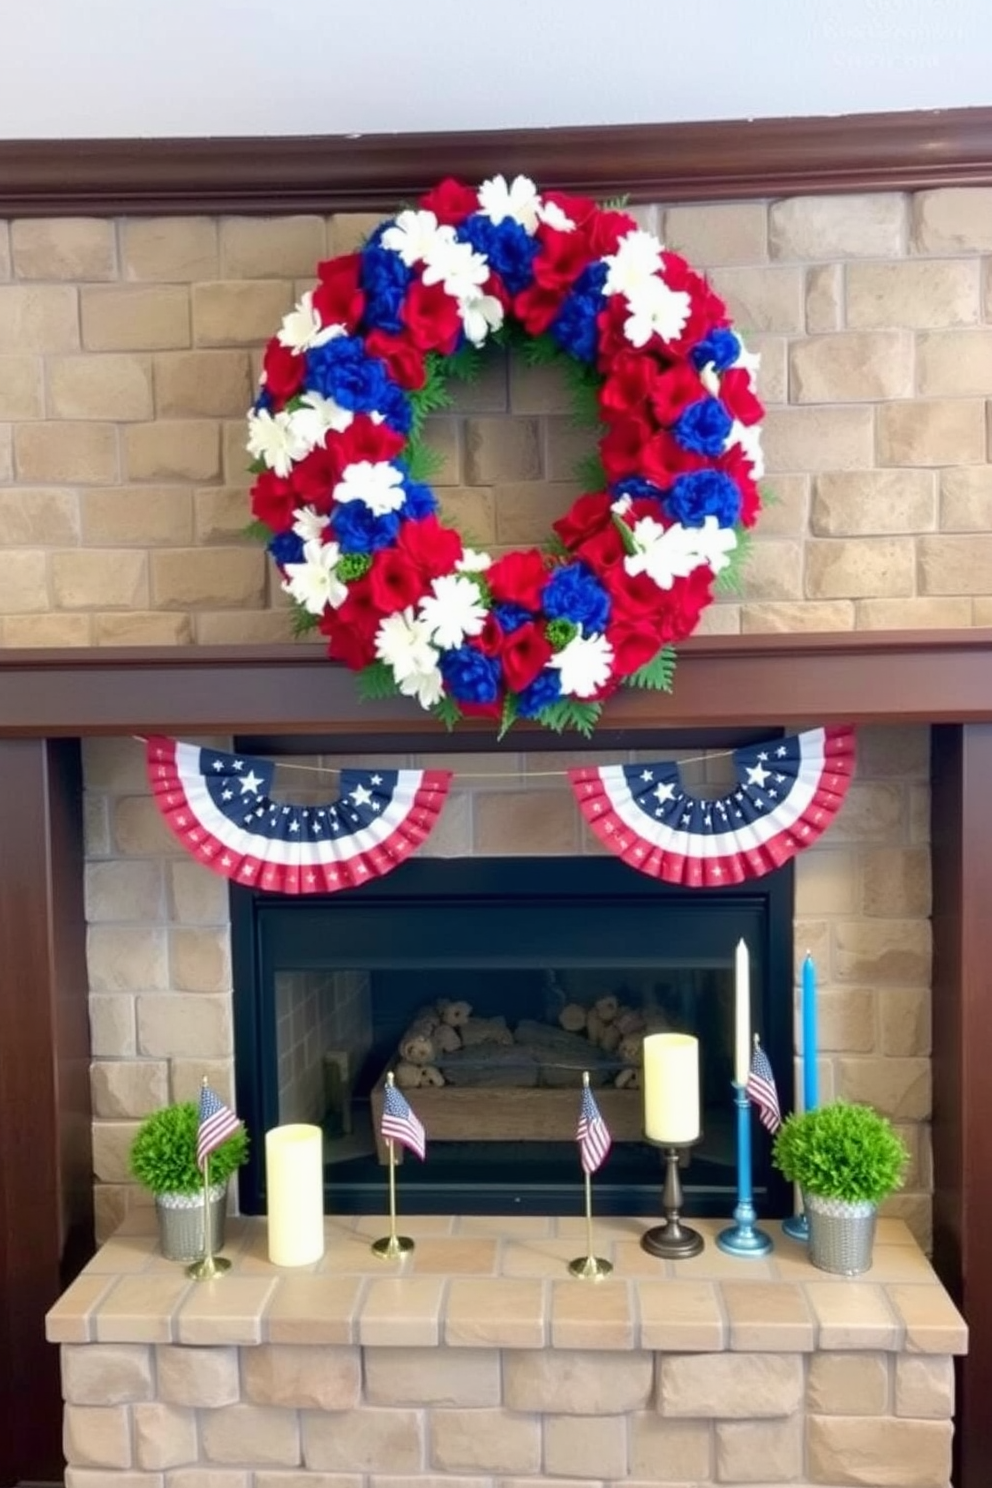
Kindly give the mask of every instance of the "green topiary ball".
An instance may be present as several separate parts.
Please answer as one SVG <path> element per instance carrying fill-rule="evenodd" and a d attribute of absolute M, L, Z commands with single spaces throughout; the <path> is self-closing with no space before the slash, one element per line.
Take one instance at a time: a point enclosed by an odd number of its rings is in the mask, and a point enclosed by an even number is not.
<path fill-rule="evenodd" d="M 786 1178 L 810 1195 L 852 1202 L 878 1203 L 901 1185 L 908 1156 L 907 1148 L 887 1119 L 870 1107 L 838 1101 L 808 1112 L 790 1115 L 778 1131 L 773 1150 L 773 1161 Z"/>
<path fill-rule="evenodd" d="M 154 1194 L 193 1194 L 202 1189 L 203 1175 L 195 1162 L 199 1118 L 198 1107 L 193 1101 L 166 1107 L 154 1113 L 143 1122 L 136 1135 L 130 1151 L 130 1170 L 135 1179 Z M 209 1177 L 211 1186 L 226 1183 L 235 1170 L 247 1160 L 248 1138 L 243 1126 L 209 1155 Z"/>

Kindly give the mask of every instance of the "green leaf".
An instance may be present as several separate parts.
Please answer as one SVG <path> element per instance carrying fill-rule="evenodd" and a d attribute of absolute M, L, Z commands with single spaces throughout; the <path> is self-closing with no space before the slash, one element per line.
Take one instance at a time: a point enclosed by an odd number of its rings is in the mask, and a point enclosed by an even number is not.
<path fill-rule="evenodd" d="M 638 550 L 636 541 L 633 532 L 621 516 L 614 511 L 611 515 L 612 522 L 620 534 L 625 553 L 629 555 L 635 554 Z"/>
<path fill-rule="evenodd" d="M 571 698 L 563 698 L 543 709 L 537 716 L 540 723 L 560 734 L 572 728 L 586 738 L 590 738 L 602 711 L 602 704 Z"/>
<path fill-rule="evenodd" d="M 430 414 L 451 406 L 452 398 L 446 386 L 448 360 L 431 351 L 425 358 L 425 381 L 423 386 L 409 394 L 409 402 L 412 413 L 410 440 L 415 441 L 421 436 L 424 421 Z"/>
<path fill-rule="evenodd" d="M 761 499 L 762 507 L 773 507 L 781 504 L 782 499 L 778 493 L 771 487 L 763 483 L 759 485 L 759 491 Z"/>
<path fill-rule="evenodd" d="M 524 358 L 532 366 L 549 365 L 559 361 L 568 360 L 567 356 L 549 334 L 545 333 L 529 339 L 524 344 Z"/>
<path fill-rule="evenodd" d="M 249 473 L 255 475 L 264 473 L 268 468 L 266 462 L 261 457 L 257 457 L 250 462 L 247 468 Z"/>
<path fill-rule="evenodd" d="M 518 700 L 516 694 L 508 693 L 504 698 L 498 734 L 498 740 L 502 740 L 509 731 L 518 716 Z"/>
<path fill-rule="evenodd" d="M 714 592 L 722 594 L 739 594 L 743 591 L 744 579 L 744 571 L 749 557 L 753 539 L 750 530 L 738 525 L 735 529 L 737 537 L 737 546 L 729 555 L 729 565 L 715 577 Z"/>
<path fill-rule="evenodd" d="M 290 622 L 292 635 L 296 638 L 300 638 L 317 629 L 320 617 L 313 614 L 301 605 L 295 605 L 291 612 Z"/>
<path fill-rule="evenodd" d="M 624 211 L 629 204 L 629 194 L 622 194 L 611 198 L 610 198 L 600 204 L 603 211 Z"/>
<path fill-rule="evenodd" d="M 267 544 L 273 535 L 271 528 L 266 523 L 253 518 L 242 530 L 241 535 L 249 540 Z"/>
<path fill-rule="evenodd" d="M 444 455 L 418 437 L 409 441 L 404 452 L 403 458 L 407 466 L 412 482 L 429 483 L 440 474 L 444 466 Z"/>
<path fill-rule="evenodd" d="M 453 698 L 445 696 L 431 709 L 432 715 L 441 721 L 450 733 L 463 716 L 457 701 Z"/>
<path fill-rule="evenodd" d="M 584 491 L 592 493 L 603 491 L 607 488 L 608 480 L 598 452 L 593 452 L 577 462 L 575 469 L 575 478 L 582 484 Z"/>
<path fill-rule="evenodd" d="M 557 533 L 553 533 L 542 545 L 543 551 L 554 558 L 570 559 L 572 555 L 570 550 Z"/>
<path fill-rule="evenodd" d="M 651 660 L 625 679 L 627 685 L 642 689 L 670 691 L 676 662 L 676 653 L 670 645 L 665 645 Z"/>
<path fill-rule="evenodd" d="M 376 701 L 394 696 L 399 692 L 392 670 L 385 662 L 377 660 L 359 671 L 357 675 L 357 686 L 359 695 L 363 701 Z"/>
<path fill-rule="evenodd" d="M 467 342 L 459 348 L 460 349 L 446 359 L 446 365 L 448 373 L 464 382 L 473 382 L 480 376 L 483 358 L 481 349 Z"/>

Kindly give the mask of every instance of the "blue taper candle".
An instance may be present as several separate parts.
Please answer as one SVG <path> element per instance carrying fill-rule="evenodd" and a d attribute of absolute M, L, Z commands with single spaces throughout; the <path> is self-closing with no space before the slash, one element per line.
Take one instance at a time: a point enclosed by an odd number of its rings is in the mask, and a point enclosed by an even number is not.
<path fill-rule="evenodd" d="M 802 968 L 802 1024 L 803 1046 L 803 1087 L 804 1109 L 808 1111 L 818 1108 L 819 1103 L 817 1055 L 818 1051 L 816 971 L 812 956 L 807 951 Z"/>

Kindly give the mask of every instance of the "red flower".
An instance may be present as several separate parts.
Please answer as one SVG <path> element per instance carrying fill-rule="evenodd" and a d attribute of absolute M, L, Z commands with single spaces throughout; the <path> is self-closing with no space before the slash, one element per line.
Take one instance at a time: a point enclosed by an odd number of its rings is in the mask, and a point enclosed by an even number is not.
<path fill-rule="evenodd" d="M 441 284 L 426 286 L 416 277 L 411 283 L 401 310 L 401 314 L 413 345 L 422 351 L 438 350 L 448 355 L 453 350 L 461 327 L 461 322 L 456 301 L 446 293 Z"/>
<path fill-rule="evenodd" d="M 520 691 L 531 683 L 550 660 L 553 650 L 543 633 L 532 621 L 521 626 L 506 638 L 502 654 L 502 665 L 508 688 L 513 691 Z"/>
<path fill-rule="evenodd" d="M 450 177 L 443 180 L 420 200 L 421 209 L 434 212 L 439 223 L 457 225 L 470 215 L 479 210 L 478 192 L 476 188 L 470 187 Z"/>
<path fill-rule="evenodd" d="M 495 562 L 486 572 L 485 577 L 495 599 L 501 603 L 515 603 L 527 609 L 536 611 L 540 609 L 542 591 L 548 580 L 549 572 L 546 558 L 538 549 L 532 549 L 508 553 Z"/>
<path fill-rule="evenodd" d="M 313 294 L 313 304 L 325 326 L 343 324 L 350 332 L 358 325 L 364 309 L 365 297 L 360 287 L 360 255 L 356 253 L 325 261 L 318 265 L 319 283 Z"/>
<path fill-rule="evenodd" d="M 651 403 L 658 422 L 664 426 L 669 426 L 677 420 L 686 407 L 706 396 L 697 372 L 691 364 L 682 362 L 661 373 L 655 381 L 651 396 Z"/>
<path fill-rule="evenodd" d="M 513 303 L 514 315 L 528 333 L 533 336 L 541 335 L 548 329 L 560 310 L 564 297 L 564 291 L 544 288 L 536 283 L 530 286 L 517 295 Z"/>
<path fill-rule="evenodd" d="M 603 575 L 622 562 L 625 552 L 622 538 L 615 523 L 611 523 L 593 536 L 582 542 L 576 549 L 576 556 L 582 558 L 599 575 Z"/>
<path fill-rule="evenodd" d="M 633 416 L 617 419 L 600 444 L 600 455 L 603 466 L 611 483 L 618 481 L 629 475 L 646 474 L 643 468 L 644 452 L 652 437 L 652 428 L 645 418 Z"/>
<path fill-rule="evenodd" d="M 676 475 L 694 470 L 708 468 L 711 463 L 707 457 L 683 448 L 667 431 L 661 430 L 651 438 L 642 451 L 640 474 L 663 489 L 668 487 Z"/>
<path fill-rule="evenodd" d="M 419 520 L 410 520 L 403 523 L 398 540 L 398 547 L 424 578 L 429 580 L 451 572 L 464 551 L 462 540 L 458 532 L 439 523 L 434 514 Z"/>
<path fill-rule="evenodd" d="M 342 470 L 349 464 L 364 461 L 375 463 L 390 460 L 401 452 L 405 444 L 405 437 L 384 423 L 374 423 L 368 415 L 358 414 L 347 430 L 340 434 L 329 436 L 327 442 L 333 449 Z"/>
<path fill-rule="evenodd" d="M 753 476 L 753 469 L 740 446 L 735 444 L 719 459 L 718 468 L 733 479 L 741 494 L 740 520 L 746 528 L 753 526 L 761 509 L 761 499 L 759 487 Z"/>
<path fill-rule="evenodd" d="M 645 574 L 630 577 L 621 566 L 603 576 L 603 582 L 611 596 L 611 625 L 628 625 L 636 629 L 655 628 L 670 599 L 670 592 L 661 590 L 657 584 Z"/>
<path fill-rule="evenodd" d="M 295 395 L 303 384 L 305 369 L 304 359 L 298 354 L 282 344 L 274 337 L 266 347 L 263 364 L 265 390 L 282 405 Z"/>
<path fill-rule="evenodd" d="M 610 374 L 599 393 L 600 406 L 608 414 L 640 413 L 650 394 L 658 375 L 657 362 L 652 358 L 633 351 L 619 353 L 614 360 Z"/>
<path fill-rule="evenodd" d="M 251 492 L 251 507 L 253 516 L 276 532 L 288 531 L 292 527 L 294 510 L 301 503 L 290 481 L 267 469 L 257 477 Z"/>
<path fill-rule="evenodd" d="M 403 388 L 414 390 L 421 388 L 425 380 L 424 360 L 420 352 L 401 336 L 392 335 L 380 329 L 374 329 L 365 337 L 365 349 L 368 355 L 381 358 L 386 364 L 391 377 Z"/>
<path fill-rule="evenodd" d="M 294 466 L 290 480 L 297 499 L 297 505 L 313 505 L 318 511 L 327 512 L 331 506 L 333 489 L 340 479 L 344 463 L 339 444 L 329 438 L 327 447 L 317 446 L 303 459 Z"/>
<path fill-rule="evenodd" d="M 703 277 L 696 273 L 680 255 L 665 251 L 662 256 L 662 271 L 665 281 L 671 289 L 685 291 L 689 296 L 689 316 L 679 336 L 669 344 L 669 348 L 684 352 L 707 334 L 710 330 L 728 325 L 728 318 L 725 304 Z"/>
<path fill-rule="evenodd" d="M 375 553 L 368 577 L 370 593 L 374 604 L 383 615 L 394 613 L 416 603 L 425 593 L 425 584 L 423 575 L 407 554 L 396 548 L 386 548 Z"/>
<path fill-rule="evenodd" d="M 458 706 L 463 716 L 467 717 L 490 718 L 500 718 L 502 711 L 502 699 L 498 698 L 491 703 L 479 703 L 459 702 Z"/>
<path fill-rule="evenodd" d="M 486 618 L 483 630 L 473 643 L 476 648 L 488 657 L 495 657 L 501 653 L 505 640 L 504 634 L 493 614 L 489 612 Z"/>
<path fill-rule="evenodd" d="M 353 669 L 360 669 L 375 660 L 375 636 L 382 616 L 373 599 L 368 575 L 348 585 L 348 598 L 339 609 L 326 611 L 319 624 L 319 630 L 329 638 L 328 653 Z"/>
<path fill-rule="evenodd" d="M 617 294 L 610 297 L 605 308 L 597 314 L 598 340 L 597 365 L 600 371 L 609 374 L 617 357 L 630 352 L 631 344 L 626 337 L 624 328 L 630 312 L 625 296 Z"/>
<path fill-rule="evenodd" d="M 534 280 L 544 289 L 556 291 L 561 295 L 569 290 L 593 258 L 586 235 L 580 231 L 564 232 L 547 228 L 542 234 L 543 249 L 536 257 L 534 263 Z"/>
<path fill-rule="evenodd" d="M 553 529 L 568 548 L 575 549 L 583 542 L 611 526 L 611 497 L 605 492 L 580 496 L 565 515 L 553 523 Z"/>
<path fill-rule="evenodd" d="M 763 405 L 752 390 L 750 376 L 744 368 L 731 368 L 721 376 L 720 397 L 733 417 L 746 426 L 752 425 L 760 421 L 764 413 Z"/>
<path fill-rule="evenodd" d="M 638 226 L 636 220 L 625 212 L 600 209 L 593 217 L 588 225 L 589 244 L 592 258 L 600 258 L 615 252 L 621 239 Z"/>
<path fill-rule="evenodd" d="M 555 191 L 541 193 L 544 204 L 553 204 L 566 214 L 579 229 L 601 209 L 593 199 Z"/>
<path fill-rule="evenodd" d="M 655 630 L 648 626 L 625 623 L 616 623 L 607 627 L 606 636 L 613 649 L 615 674 L 619 677 L 627 677 L 654 658 L 664 643 Z"/>

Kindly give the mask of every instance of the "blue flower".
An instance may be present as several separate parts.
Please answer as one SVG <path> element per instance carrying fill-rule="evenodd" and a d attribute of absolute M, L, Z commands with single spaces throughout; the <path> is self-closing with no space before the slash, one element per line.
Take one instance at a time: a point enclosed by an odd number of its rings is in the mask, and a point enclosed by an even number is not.
<path fill-rule="evenodd" d="M 741 348 L 741 343 L 734 332 L 726 328 L 718 328 L 713 330 L 690 351 L 690 359 L 697 370 L 701 370 L 710 363 L 721 373 L 737 361 Z"/>
<path fill-rule="evenodd" d="M 664 493 L 661 488 L 646 479 L 631 476 L 624 478 L 610 487 L 611 494 L 618 498 L 622 496 L 629 496 L 633 499 L 648 499 L 662 500 Z"/>
<path fill-rule="evenodd" d="M 420 483 L 412 482 L 406 477 L 404 484 L 406 498 L 399 514 L 404 518 L 418 520 L 433 514 L 438 508 L 438 501 L 430 487 Z"/>
<path fill-rule="evenodd" d="M 397 538 L 401 523 L 398 513 L 387 513 L 377 518 L 361 500 L 334 505 L 331 518 L 335 535 L 344 553 L 368 553 L 391 545 Z"/>
<path fill-rule="evenodd" d="M 511 634 L 533 618 L 530 612 L 522 606 L 512 603 L 505 603 L 495 606 L 493 613 L 502 631 L 507 635 Z"/>
<path fill-rule="evenodd" d="M 675 438 L 685 449 L 702 454 L 715 455 L 723 452 L 732 427 L 732 419 L 723 404 L 717 398 L 705 397 L 687 406 L 672 427 L 671 431 Z"/>
<path fill-rule="evenodd" d="M 588 266 L 580 275 L 548 331 L 557 344 L 577 359 L 591 363 L 595 361 L 598 347 L 598 334 L 597 317 L 603 307 L 602 289 L 608 273 L 607 266 L 599 261 Z"/>
<path fill-rule="evenodd" d="M 478 253 L 482 254 L 500 277 L 510 293 L 516 295 L 531 283 L 533 276 L 533 262 L 539 247 L 537 240 L 531 237 L 521 225 L 510 217 L 497 224 L 479 213 L 466 219 L 458 228 L 456 236 L 461 241 L 469 243 Z"/>
<path fill-rule="evenodd" d="M 406 393 L 395 383 L 390 380 L 387 384 L 384 394 L 379 403 L 377 411 L 382 413 L 387 425 L 403 435 L 408 434 L 412 425 L 412 409 Z"/>
<path fill-rule="evenodd" d="M 603 633 L 609 618 L 611 605 L 608 593 L 585 564 L 580 562 L 558 569 L 543 590 L 542 599 L 544 612 L 550 619 L 565 619 L 581 626 L 586 635 Z"/>
<path fill-rule="evenodd" d="M 501 673 L 498 661 L 467 645 L 440 654 L 439 666 L 449 691 L 458 701 L 483 704 L 495 701 L 499 694 Z"/>
<path fill-rule="evenodd" d="M 253 411 L 257 413 L 264 411 L 271 411 L 274 405 L 274 401 L 272 396 L 265 388 L 261 388 L 257 395 L 253 407 Z"/>
<path fill-rule="evenodd" d="M 364 247 L 361 254 L 360 281 L 366 296 L 364 322 L 371 327 L 375 327 L 397 335 L 404 328 L 400 313 L 412 276 L 412 270 L 405 265 L 398 254 L 380 247 L 377 242 Z"/>
<path fill-rule="evenodd" d="M 721 527 L 732 527 L 739 517 L 741 497 L 739 489 L 729 476 L 719 471 L 701 470 L 680 475 L 674 482 L 665 499 L 666 508 L 673 519 L 685 527 L 702 527 L 706 516 L 715 516 Z"/>
<path fill-rule="evenodd" d="M 546 668 L 524 689 L 517 696 L 518 713 L 524 717 L 535 717 L 548 706 L 559 700 L 561 693 L 560 672 L 556 669 Z"/>
<path fill-rule="evenodd" d="M 297 563 L 302 561 L 304 541 L 294 532 L 287 531 L 275 535 L 267 545 L 268 551 L 274 560 L 281 566 L 291 563 Z"/>
<path fill-rule="evenodd" d="M 376 411 L 387 397 L 391 384 L 384 364 L 380 359 L 367 356 L 361 338 L 345 336 L 337 338 L 322 346 L 310 350 L 306 355 L 307 370 L 306 381 L 308 389 L 334 399 L 340 406 L 358 412 Z"/>

